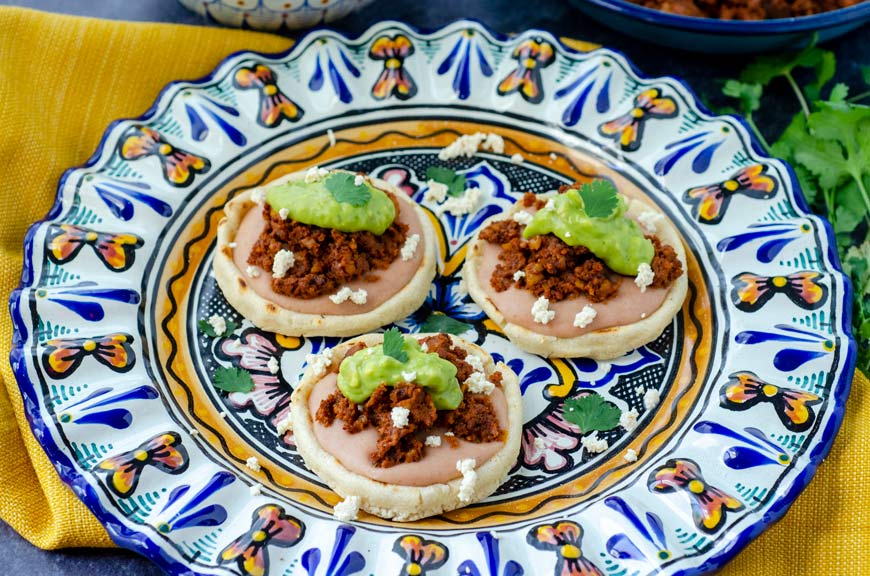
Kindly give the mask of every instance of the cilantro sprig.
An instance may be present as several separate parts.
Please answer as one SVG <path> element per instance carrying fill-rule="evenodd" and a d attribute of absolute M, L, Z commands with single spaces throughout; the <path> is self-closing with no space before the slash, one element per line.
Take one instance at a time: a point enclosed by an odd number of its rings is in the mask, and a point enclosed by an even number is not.
<path fill-rule="evenodd" d="M 356 207 L 366 206 L 371 197 L 371 192 L 365 184 L 356 185 L 355 181 L 357 176 L 344 172 L 339 172 L 331 175 L 325 180 L 325 186 L 337 202 L 349 204 Z"/>
<path fill-rule="evenodd" d="M 602 179 L 597 179 L 581 185 L 578 191 L 583 201 L 584 209 L 588 217 L 599 218 L 609 218 L 617 208 L 619 203 L 617 190 L 615 186 L 611 181 Z"/>
<path fill-rule="evenodd" d="M 394 327 L 389 329 L 384 333 L 383 344 L 382 343 L 384 355 L 392 357 L 402 363 L 408 362 L 408 355 L 404 348 L 404 337 L 398 329 Z"/>
<path fill-rule="evenodd" d="M 454 319 L 444 314 L 437 313 L 433 313 L 424 321 L 420 328 L 420 332 L 429 333 L 444 333 L 456 335 L 460 335 L 472 329 L 472 326 L 463 322 Z"/>
<path fill-rule="evenodd" d="M 220 367 L 215 370 L 213 380 L 214 386 L 219 389 L 228 392 L 249 392 L 253 390 L 254 384 L 252 377 L 246 370 L 234 367 Z"/>
<path fill-rule="evenodd" d="M 863 67 L 860 71 L 864 86 L 857 94 L 850 96 L 850 86 L 841 82 L 828 86 L 837 75 L 837 62 L 833 53 L 812 44 L 800 51 L 759 57 L 745 68 L 739 78 L 725 81 L 722 91 L 725 96 L 737 100 L 737 109 L 745 118 L 766 151 L 789 162 L 794 168 L 803 192 L 814 211 L 827 217 L 833 226 L 842 263 L 854 286 L 853 331 L 859 343 L 858 367 L 866 372 L 870 367 L 870 107 L 864 104 L 870 100 L 870 67 Z M 796 113 L 790 123 L 772 144 L 758 128 L 755 115 L 763 115 L 774 106 L 782 106 L 765 101 L 764 92 L 777 84 L 787 86 L 796 99 Z"/>
<path fill-rule="evenodd" d="M 199 330 L 208 336 L 214 338 L 218 336 L 213 326 L 205 319 L 200 319 L 197 324 Z M 238 327 L 238 324 L 231 320 L 226 320 L 226 329 L 221 336 L 231 335 Z"/>
<path fill-rule="evenodd" d="M 581 397 L 567 399 L 564 404 L 564 416 L 567 421 L 578 426 L 583 434 L 595 431 L 609 431 L 618 425 L 621 414 L 621 410 L 614 404 L 606 400 L 596 392 Z"/>
<path fill-rule="evenodd" d="M 458 174 L 450 168 L 435 166 L 430 166 L 425 173 L 428 180 L 433 180 L 447 186 L 449 196 L 457 197 L 462 195 L 466 188 L 467 180 L 465 174 Z"/>

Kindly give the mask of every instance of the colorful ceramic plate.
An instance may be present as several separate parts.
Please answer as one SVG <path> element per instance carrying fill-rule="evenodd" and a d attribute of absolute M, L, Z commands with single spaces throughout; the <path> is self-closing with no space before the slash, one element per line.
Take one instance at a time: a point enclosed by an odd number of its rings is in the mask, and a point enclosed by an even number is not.
<path fill-rule="evenodd" d="M 839 425 L 854 365 L 855 345 L 848 335 L 850 290 L 838 267 L 832 232 L 826 223 L 808 213 L 789 167 L 759 153 L 739 118 L 710 116 L 685 86 L 673 78 L 644 78 L 620 55 L 608 50 L 575 51 L 545 32 L 531 31 L 507 39 L 468 21 L 425 34 L 398 23 L 385 21 L 353 40 L 328 30 L 310 33 L 285 55 L 235 53 L 205 79 L 170 84 L 145 116 L 112 124 L 92 160 L 65 173 L 50 215 L 28 231 L 22 285 L 10 301 L 17 332 L 12 358 L 34 431 L 62 476 L 104 524 L 116 543 L 144 554 L 172 574 L 317 575 L 379 574 L 693 574 L 717 568 L 787 509 L 827 452 Z M 306 355 L 336 342 L 261 333 L 227 306 L 210 271 L 215 232 L 224 202 L 245 189 L 312 165 L 364 170 L 390 181 L 424 204 L 439 231 L 440 273 L 424 306 L 398 326 L 413 333 L 435 313 L 461 321 L 456 329 L 508 363 L 521 377 L 525 414 L 522 454 L 506 483 L 487 501 L 442 516 L 404 526 L 366 516 L 352 524 L 337 523 L 330 513 L 338 498 L 303 466 L 290 435 L 276 433 Z M 515 350 L 465 295 L 459 274 L 467 241 L 482 220 L 507 208 L 521 194 L 595 176 L 611 178 L 622 191 L 654 203 L 676 223 L 688 248 L 690 291 L 682 311 L 657 341 L 612 362 L 544 359 Z M 503 135 L 506 154 L 483 153 L 451 162 L 487 199 L 480 211 L 456 219 L 423 200 L 426 168 L 437 163 L 437 151 L 460 135 L 481 130 Z M 580 393 L 596 393 L 622 410 L 637 409 L 639 425 L 630 432 L 619 426 L 597 433 L 610 447 L 600 454 L 583 448 L 583 433 L 564 418 L 563 401 Z M 253 374 L 255 390 L 226 394 L 211 384 L 216 368 L 237 365 Z M 196 324 L 216 312 L 236 323 L 232 334 L 212 339 Z M 266 365 L 273 356 L 281 362 L 276 375 Z M 253 456 L 262 468 L 245 467 Z"/>

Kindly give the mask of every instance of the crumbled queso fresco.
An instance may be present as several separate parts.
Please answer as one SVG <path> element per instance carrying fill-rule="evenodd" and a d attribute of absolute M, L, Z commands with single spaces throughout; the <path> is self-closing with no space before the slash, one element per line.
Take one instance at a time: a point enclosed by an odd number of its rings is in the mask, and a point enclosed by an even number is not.
<path fill-rule="evenodd" d="M 628 462 L 630 463 L 632 462 L 636 462 L 638 458 L 636 451 L 633 449 L 629 448 L 626 452 L 623 458 Z"/>
<path fill-rule="evenodd" d="M 348 300 L 349 300 L 355 304 L 360 305 L 367 303 L 367 291 L 361 288 L 355 291 L 346 286 L 340 289 L 336 294 L 329 296 L 329 299 L 336 304 L 340 304 Z"/>
<path fill-rule="evenodd" d="M 259 204 L 264 204 L 266 200 L 266 192 L 261 188 L 256 188 L 251 193 L 251 199 L 254 203 Z"/>
<path fill-rule="evenodd" d="M 590 305 L 585 305 L 581 311 L 576 314 L 573 323 L 574 326 L 580 328 L 585 328 L 593 322 L 597 315 L 597 311 Z"/>
<path fill-rule="evenodd" d="M 516 270 L 518 271 L 515 271 L 512 277 L 515 282 L 517 282 L 524 277 L 525 277 L 525 272 L 521 270 Z"/>
<path fill-rule="evenodd" d="M 249 277 L 254 278 L 260 277 L 260 273 L 259 269 L 254 266 L 250 265 L 246 267 L 246 273 Z"/>
<path fill-rule="evenodd" d="M 447 197 L 448 191 L 449 189 L 447 185 L 430 179 L 427 183 L 428 188 L 424 195 L 424 200 L 427 201 L 439 203 L 444 201 Z"/>
<path fill-rule="evenodd" d="M 293 429 L 293 425 L 292 418 L 288 412 L 287 416 L 278 422 L 276 426 L 278 435 L 282 436 Z"/>
<path fill-rule="evenodd" d="M 632 409 L 628 411 L 623 411 L 620 416 L 619 425 L 629 433 L 633 431 L 637 426 L 637 420 L 639 415 L 636 409 Z"/>
<path fill-rule="evenodd" d="M 475 470 L 477 460 L 469 458 L 460 460 L 456 462 L 456 469 L 462 474 L 462 478 L 459 489 L 458 497 L 461 502 L 470 502 L 473 497 L 477 478 L 477 474 Z"/>
<path fill-rule="evenodd" d="M 646 410 L 652 410 L 659 404 L 660 400 L 660 392 L 656 389 L 652 388 L 645 391 L 643 398 L 643 403 Z"/>
<path fill-rule="evenodd" d="M 465 357 L 465 362 L 471 366 L 474 371 L 479 372 L 484 372 L 484 367 L 483 362 L 481 358 L 475 354 L 470 353 Z"/>
<path fill-rule="evenodd" d="M 406 261 L 411 260 L 416 252 L 421 237 L 417 234 L 412 234 L 406 238 L 406 240 L 400 251 L 401 260 Z"/>
<path fill-rule="evenodd" d="M 593 433 L 583 437 L 581 440 L 581 444 L 584 449 L 593 454 L 600 453 L 606 450 L 609 446 L 606 440 L 598 438 L 597 431 L 594 431 Z"/>
<path fill-rule="evenodd" d="M 267 363 L 267 368 L 271 374 L 276 375 L 279 371 L 280 367 L 279 362 L 277 358 L 271 355 Z"/>
<path fill-rule="evenodd" d="M 397 406 L 392 408 L 391 413 L 391 419 L 394 427 L 398 428 L 402 428 L 408 425 L 409 420 L 410 410 L 407 408 Z"/>
<path fill-rule="evenodd" d="M 282 220 L 287 220 L 289 216 L 289 209 L 285 208 L 281 208 L 278 212 L 279 216 Z"/>
<path fill-rule="evenodd" d="M 467 188 L 464 194 L 460 196 L 448 198 L 444 203 L 438 206 L 439 215 L 447 212 L 456 216 L 460 216 L 465 214 L 469 214 L 477 210 L 480 202 L 481 194 L 480 188 Z"/>
<path fill-rule="evenodd" d="M 524 162 L 524 157 L 519 153 L 514 153 L 510 158 L 511 163 L 516 164 L 520 164 Z"/>
<path fill-rule="evenodd" d="M 648 263 L 642 263 L 638 266 L 637 275 L 635 279 L 635 284 L 639 287 L 641 292 L 645 292 L 647 287 L 653 283 L 654 277 L 654 272 Z"/>
<path fill-rule="evenodd" d="M 360 501 L 359 497 L 355 496 L 349 496 L 334 506 L 333 515 L 335 519 L 344 522 L 355 520 L 358 518 Z"/>
<path fill-rule="evenodd" d="M 474 134 L 460 136 L 456 140 L 446 147 L 439 151 L 439 160 L 446 161 L 462 156 L 469 158 L 475 155 L 480 148 L 499 154 L 504 153 L 504 140 L 499 134 L 478 132 Z"/>
<path fill-rule="evenodd" d="M 285 249 L 280 249 L 275 255 L 273 259 L 272 272 L 273 278 L 283 278 L 291 267 L 292 268 L 295 263 L 295 256 L 293 252 Z"/>
<path fill-rule="evenodd" d="M 246 460 L 246 467 L 255 472 L 259 472 L 261 469 L 260 463 L 256 457 L 252 456 Z"/>
<path fill-rule="evenodd" d="M 468 391 L 472 393 L 490 395 L 494 388 L 494 384 L 487 380 L 485 374 L 479 371 L 476 371 L 471 374 L 465 382 L 468 388 Z"/>
<path fill-rule="evenodd" d="M 440 436 L 435 435 L 431 435 L 426 437 L 424 442 L 425 446 L 434 447 L 440 447 L 442 444 L 442 440 Z"/>
<path fill-rule="evenodd" d="M 363 175 L 357 174 L 354 179 L 354 185 L 357 186 L 361 186 L 365 183 L 365 179 Z"/>
<path fill-rule="evenodd" d="M 549 310 L 549 300 L 541 295 L 531 307 L 531 313 L 534 321 L 541 324 L 546 324 L 553 320 L 555 316 L 555 311 Z"/>
<path fill-rule="evenodd" d="M 417 373 L 414 371 L 402 371 L 401 374 L 404 381 L 411 383 L 415 382 L 415 381 L 417 377 Z"/>
<path fill-rule="evenodd" d="M 512 215 L 512 219 L 520 224 L 528 226 L 531 222 L 534 217 L 533 214 L 525 210 L 520 210 Z"/>
<path fill-rule="evenodd" d="M 329 170 L 321 168 L 315 166 L 308 169 L 305 175 L 304 180 L 305 183 L 310 183 L 318 181 L 324 178 L 330 174 Z"/>
<path fill-rule="evenodd" d="M 321 376 L 325 373 L 327 368 L 331 365 L 334 352 L 332 348 L 326 348 L 318 354 L 306 354 L 306 362 L 313 371 L 316 376 Z"/>
<path fill-rule="evenodd" d="M 226 321 L 222 316 L 216 314 L 209 317 L 207 321 L 214 331 L 217 336 L 222 336 L 226 331 L 227 326 Z"/>
<path fill-rule="evenodd" d="M 651 211 L 640 214 L 637 218 L 637 221 L 646 232 L 650 234 L 655 234 L 657 231 L 657 223 L 663 219 L 662 215 Z"/>

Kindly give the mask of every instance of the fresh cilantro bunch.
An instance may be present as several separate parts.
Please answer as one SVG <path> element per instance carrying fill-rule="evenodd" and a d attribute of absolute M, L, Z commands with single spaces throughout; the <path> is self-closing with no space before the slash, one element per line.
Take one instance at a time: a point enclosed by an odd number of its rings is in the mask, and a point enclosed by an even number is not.
<path fill-rule="evenodd" d="M 859 94 L 850 96 L 851 88 L 842 82 L 827 88 L 836 73 L 836 59 L 833 53 L 813 44 L 798 52 L 759 57 L 745 68 L 738 79 L 727 80 L 722 89 L 723 94 L 738 101 L 738 110 L 746 119 L 767 152 L 788 162 L 793 167 L 808 202 L 814 211 L 826 217 L 833 225 L 844 270 L 851 278 L 854 290 L 853 330 L 859 345 L 858 367 L 866 372 L 870 369 L 870 232 L 870 114 L 870 106 L 862 104 L 870 101 L 870 67 L 861 68 L 864 86 Z M 796 97 L 798 111 L 788 126 L 771 145 L 757 126 L 754 113 L 764 114 L 763 91 L 774 82 L 786 82 Z M 812 78 L 801 85 L 799 78 Z"/>

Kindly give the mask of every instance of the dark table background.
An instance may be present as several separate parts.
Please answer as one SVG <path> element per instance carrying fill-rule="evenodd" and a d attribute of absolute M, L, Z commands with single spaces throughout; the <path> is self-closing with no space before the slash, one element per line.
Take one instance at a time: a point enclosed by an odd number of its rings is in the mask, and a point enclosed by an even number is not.
<path fill-rule="evenodd" d="M 726 103 L 718 94 L 722 78 L 734 77 L 747 62 L 747 57 L 697 55 L 680 52 L 638 41 L 600 26 L 586 18 L 565 0 L 409 0 L 379 0 L 331 26 L 337 29 L 357 34 L 373 23 L 383 19 L 401 20 L 423 28 L 438 27 L 459 18 L 474 18 L 501 32 L 513 32 L 533 28 L 545 29 L 561 36 L 569 36 L 599 43 L 623 52 L 645 73 L 652 76 L 671 75 L 684 78 L 702 98 L 720 105 Z M 49 552 L 36 549 L 0 520 L 0 543 L 5 551 L 1 574 L 37 576 L 116 576 L 143 576 L 160 575 L 161 571 L 145 559 L 127 551 L 84 549 Z M 0 4 L 12 4 L 42 10 L 113 19 L 170 22 L 208 26 L 206 20 L 170 0 L 0 0 Z M 838 64 L 837 81 L 844 81 L 859 87 L 860 66 L 870 65 L 870 24 L 865 26 L 825 46 L 836 53 Z M 772 106 L 762 127 L 769 137 L 775 137 L 795 111 L 792 105 L 794 100 L 783 85 L 770 90 L 768 98 L 775 101 L 779 96 L 788 105 Z"/>

